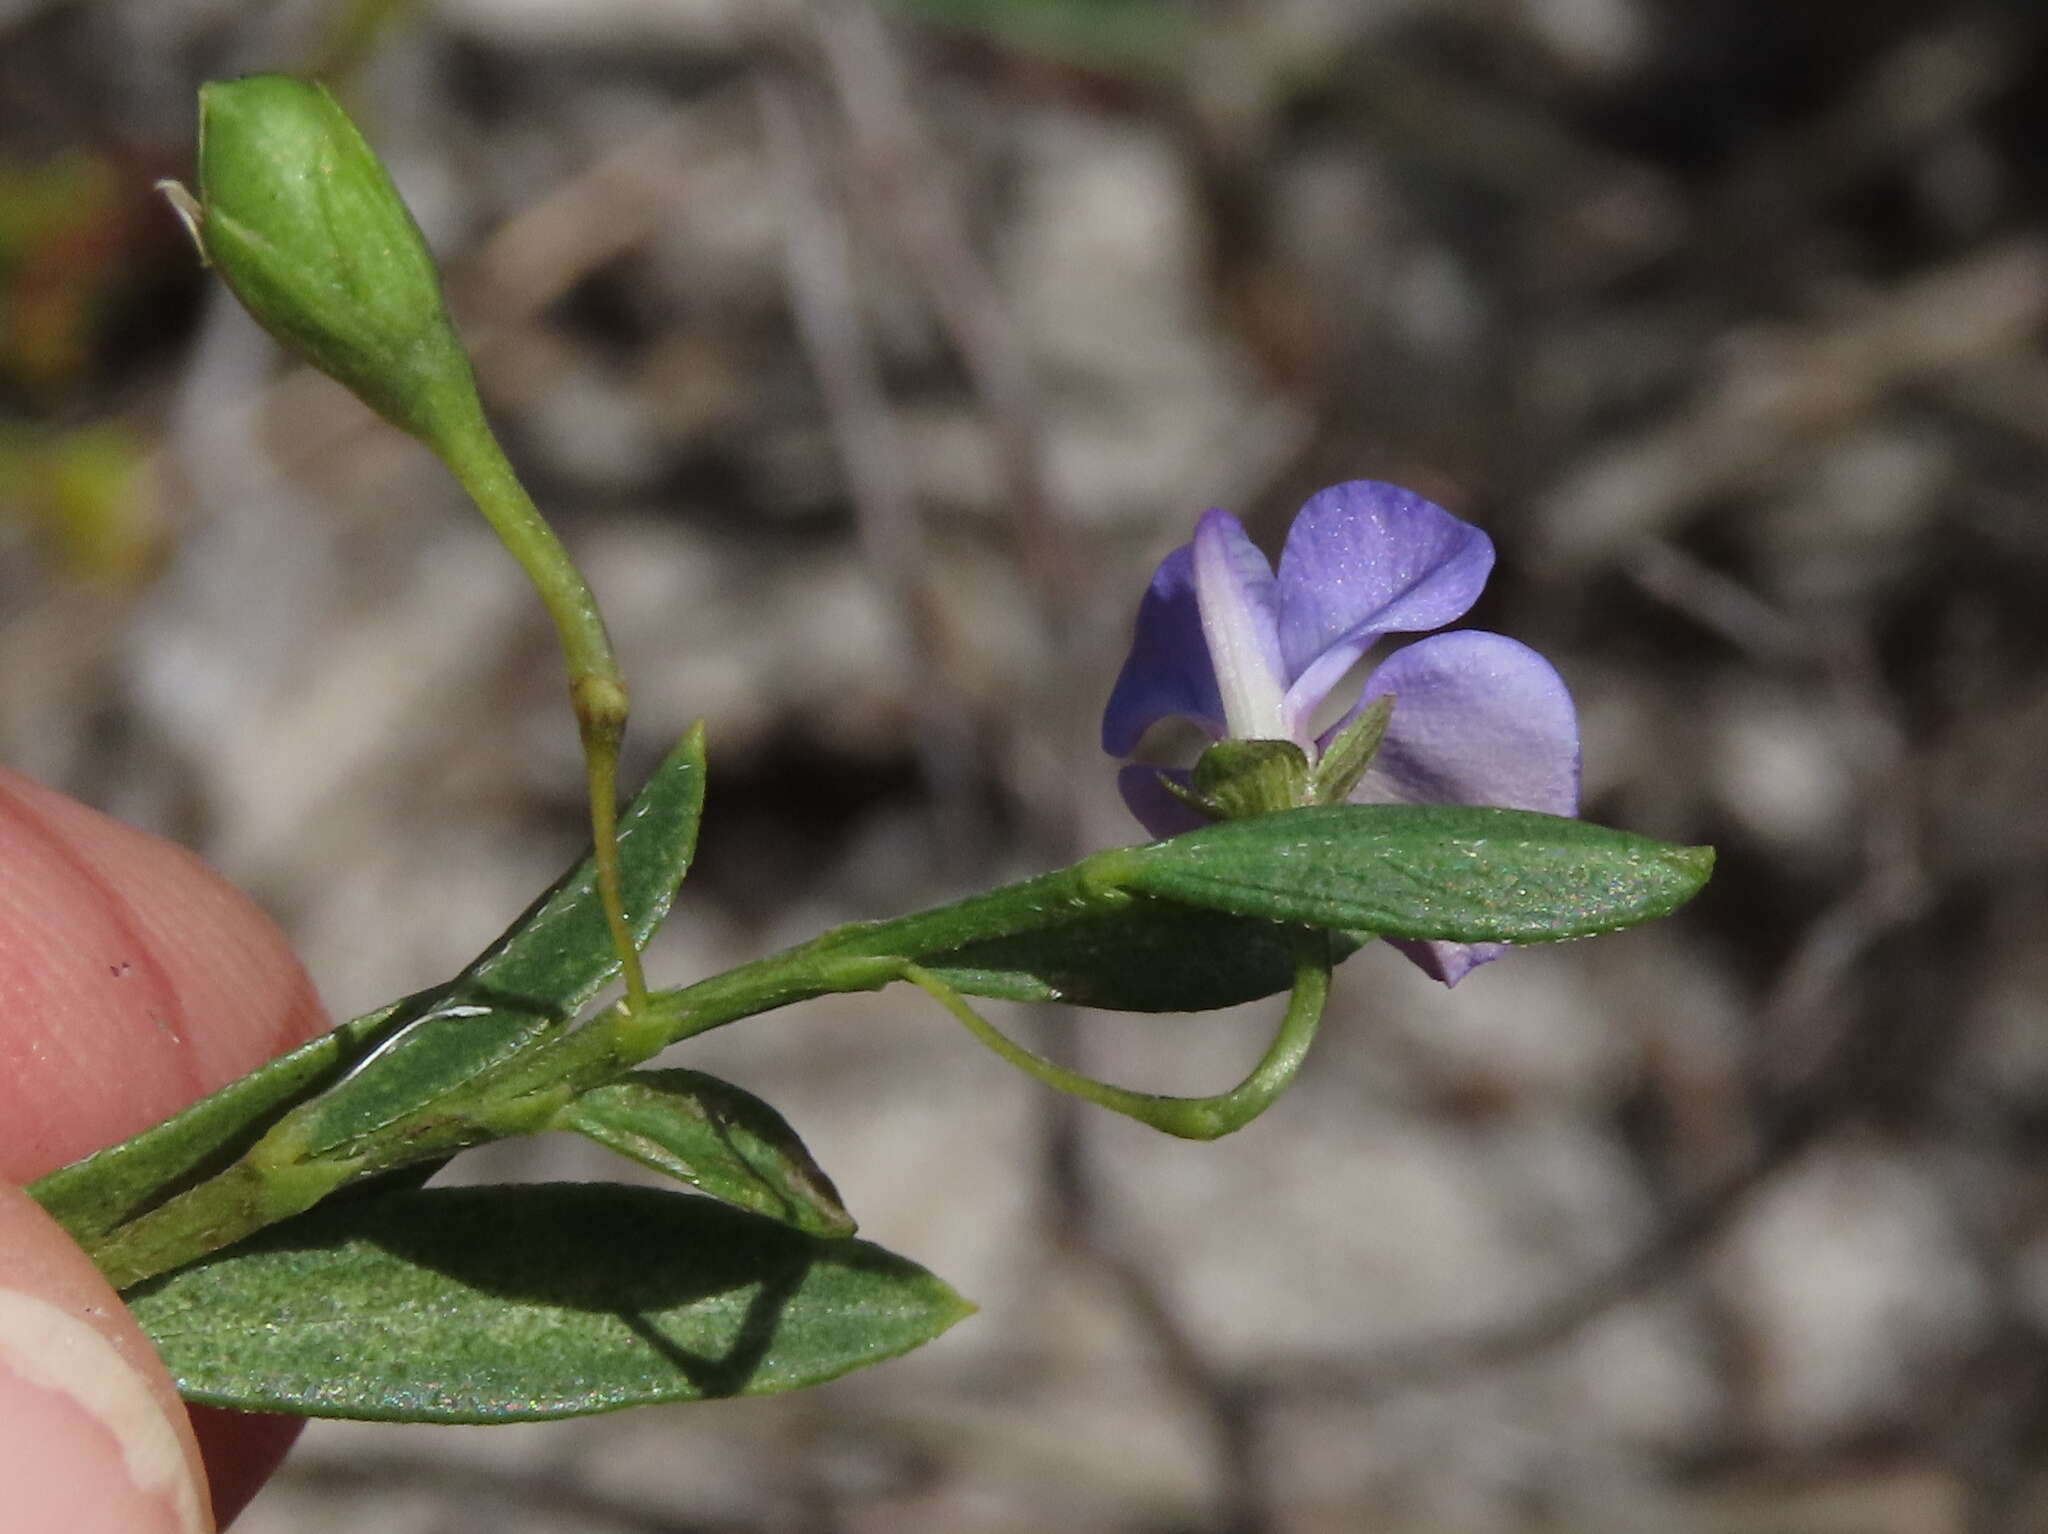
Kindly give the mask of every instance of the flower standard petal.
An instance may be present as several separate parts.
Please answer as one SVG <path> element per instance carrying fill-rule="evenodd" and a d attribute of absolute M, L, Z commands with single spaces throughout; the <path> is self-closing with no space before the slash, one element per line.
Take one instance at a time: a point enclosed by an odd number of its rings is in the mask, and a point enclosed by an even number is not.
<path fill-rule="evenodd" d="M 1383 634 L 1437 629 L 1463 615 L 1478 598 L 1493 564 L 1493 547 L 1484 533 L 1410 491 L 1375 481 L 1351 481 L 1320 491 L 1303 506 L 1286 539 L 1278 569 L 1278 628 L 1283 666 L 1290 683 L 1284 710 L 1292 733 L 1305 729 L 1310 716 L 1351 665 Z"/>
<path fill-rule="evenodd" d="M 1103 749 L 1112 756 L 1129 756 L 1150 726 L 1167 717 L 1186 716 L 1219 739 L 1225 731 L 1224 709 L 1209 656 L 1194 585 L 1192 545 L 1184 545 L 1167 556 L 1157 568 L 1137 613 L 1131 649 L 1105 709 L 1102 727 Z"/>
<path fill-rule="evenodd" d="M 1193 575 L 1208 658 L 1214 674 L 1230 738 L 1243 739 L 1288 739 L 1280 708 L 1288 680 L 1282 669 L 1277 619 L 1278 605 L 1273 570 L 1233 515 L 1212 509 L 1199 522 L 1192 545 Z"/>

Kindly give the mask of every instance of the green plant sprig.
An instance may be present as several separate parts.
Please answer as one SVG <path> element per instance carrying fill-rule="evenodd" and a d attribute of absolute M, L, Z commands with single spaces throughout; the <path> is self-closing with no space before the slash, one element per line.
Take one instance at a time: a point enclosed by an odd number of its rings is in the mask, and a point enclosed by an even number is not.
<path fill-rule="evenodd" d="M 248 311 L 282 344 L 335 379 L 440 456 L 533 585 L 556 628 L 583 750 L 600 889 L 631 1007 L 645 1002 L 646 986 L 621 894 L 616 830 L 618 761 L 630 698 L 595 598 L 585 579 L 514 473 L 485 415 L 467 355 L 448 315 L 437 269 L 424 238 L 382 164 L 347 114 L 320 84 L 282 75 L 256 75 L 201 88 L 197 197 L 174 183 L 163 184 L 206 259 Z"/>
<path fill-rule="evenodd" d="M 1194 802 L 1217 823 L 891 920 L 854 923 L 691 984 L 650 990 L 639 959 L 693 859 L 707 779 L 701 726 L 676 746 L 620 817 L 616 777 L 629 697 L 590 589 L 518 480 L 489 426 L 424 242 L 376 156 L 325 90 L 299 80 L 260 75 L 202 91 L 199 196 L 172 190 L 207 258 L 266 329 L 439 454 L 534 583 L 559 635 L 585 756 L 592 850 L 457 977 L 344 1024 L 144 1132 L 51 1174 L 30 1189 L 128 1298 L 189 1399 L 248 1409 L 422 1421 L 523 1421 L 651 1402 L 800 1388 L 930 1341 L 972 1308 L 915 1263 L 852 1239 L 853 1219 L 786 1121 L 746 1091 L 691 1070 L 642 1068 L 663 1050 L 728 1024 L 826 995 L 914 986 L 1000 1058 L 1043 1084 L 1181 1137 L 1211 1139 L 1249 1124 L 1295 1080 L 1318 1032 L 1334 966 L 1373 938 L 1529 944 L 1608 933 L 1671 913 L 1707 881 L 1714 855 L 1571 819 L 1498 808 L 1336 803 L 1371 761 L 1392 702 L 1367 710 L 1313 769 L 1298 746 L 1236 742 L 1195 775 Z M 1285 994 L 1287 1001 L 1261 1058 L 1236 1086 L 1207 1097 L 1169 1097 L 1100 1081 L 1023 1049 L 986 1018 L 969 997 L 1147 1012 L 1199 1011 Z M 432 1190 L 417 1185 L 462 1148 L 550 1130 L 577 1133 L 673 1179 L 689 1193 L 594 1187 Z M 620 978 L 624 997 L 589 1012 Z"/>

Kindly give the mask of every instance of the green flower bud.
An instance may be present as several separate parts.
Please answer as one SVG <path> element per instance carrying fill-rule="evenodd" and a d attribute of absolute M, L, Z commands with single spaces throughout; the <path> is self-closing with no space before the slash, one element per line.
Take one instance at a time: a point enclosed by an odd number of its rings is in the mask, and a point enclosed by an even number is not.
<path fill-rule="evenodd" d="M 199 195 L 196 213 L 183 203 L 204 254 L 251 314 L 278 340 L 342 383 L 399 427 L 431 441 L 456 416 L 468 416 L 476 409 L 470 368 L 447 316 L 433 257 L 384 167 L 332 95 L 316 83 L 279 75 L 260 75 L 205 85 L 200 91 Z"/>

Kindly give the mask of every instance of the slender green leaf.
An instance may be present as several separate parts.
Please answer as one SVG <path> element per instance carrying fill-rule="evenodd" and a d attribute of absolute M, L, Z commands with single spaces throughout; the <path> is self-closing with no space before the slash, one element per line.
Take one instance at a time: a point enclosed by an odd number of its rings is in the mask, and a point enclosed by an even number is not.
<path fill-rule="evenodd" d="M 559 1116 L 554 1127 L 580 1133 L 610 1149 L 686 1183 L 712 1198 L 818 1235 L 845 1237 L 856 1228 L 831 1182 L 781 1115 L 764 1101 L 715 1077 L 684 1069 L 638 1071 L 577 1097 Z"/>
<path fill-rule="evenodd" d="M 79 1237 L 99 1235 L 229 1164 L 287 1110 L 333 1084 L 423 1017 L 437 1016 L 436 1029 L 415 1029 L 379 1061 L 379 1077 L 389 1069 L 431 1080 L 460 1067 L 459 1044 L 492 1056 L 584 1005 L 618 969 L 594 888 L 594 868 L 588 857 L 544 894 L 458 978 L 361 1016 L 265 1065 L 148 1131 L 47 1175 L 30 1190 L 59 1222 Z M 659 925 L 690 862 L 702 802 L 704 774 L 701 733 L 693 730 L 653 775 L 622 819 L 621 842 L 628 904 L 641 942 Z M 377 1103 L 357 1100 L 358 1112 L 375 1118 Z M 446 1013 L 467 1006 L 483 1009 L 451 1020 Z"/>
<path fill-rule="evenodd" d="M 1288 927 L 1141 896 L 1130 904 L 1051 928 L 975 943 L 919 961 L 961 992 L 1016 1001 L 1053 1002 L 1135 1012 L 1189 1012 L 1225 1007 L 1287 991 L 1294 979 L 1294 950 Z M 1339 933 L 1339 959 L 1356 951 L 1360 939 Z"/>
<path fill-rule="evenodd" d="M 1219 823 L 1129 853 L 1123 888 L 1228 914 L 1409 938 L 1527 943 L 1597 935 L 1667 915 L 1695 895 L 1712 871 L 1712 849 L 1679 846 L 1588 823 L 1522 811 L 1451 806 L 1339 805 L 1304 809 Z"/>
<path fill-rule="evenodd" d="M 130 1304 L 188 1400 L 223 1407 L 381 1420 L 484 1423 L 558 1418 L 638 1405 L 795 1390 L 892 1357 L 931 1340 L 973 1311 L 950 1287 L 914 1264 L 862 1241 L 818 1238 L 692 1195 L 602 1184 L 419 1190 L 328 1205 L 134 1291 Z"/>
<path fill-rule="evenodd" d="M 1509 810 L 1440 806 L 1338 805 L 1218 822 L 1164 842 L 1096 854 L 1074 867 L 890 922 L 843 929 L 826 943 L 912 958 L 962 992 L 1022 1001 L 1054 1001 L 1131 1011 L 1189 1011 L 1229 1005 L 1286 990 L 1293 977 L 1285 924 L 1317 925 L 1334 931 L 1340 960 L 1373 935 L 1527 943 L 1593 935 L 1667 915 L 1696 893 L 1712 868 L 1712 849 L 1681 847 L 1575 820 Z"/>
<path fill-rule="evenodd" d="M 48 1174 L 28 1189 L 52 1216 L 78 1239 L 102 1234 L 181 1187 L 214 1172 L 231 1162 L 281 1113 L 334 1080 L 352 1063 L 405 1023 L 412 1007 L 425 1004 L 431 993 L 420 993 L 348 1022 L 235 1081 L 150 1129 Z"/>

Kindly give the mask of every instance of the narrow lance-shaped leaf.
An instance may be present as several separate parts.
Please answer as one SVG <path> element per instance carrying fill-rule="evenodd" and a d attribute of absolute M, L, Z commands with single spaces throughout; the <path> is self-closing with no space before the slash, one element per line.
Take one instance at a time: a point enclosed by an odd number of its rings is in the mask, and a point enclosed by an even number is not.
<path fill-rule="evenodd" d="M 1712 871 L 1712 848 L 1679 846 L 1581 821 L 1523 811 L 1432 805 L 1341 805 L 1317 807 L 1220 823 L 1124 853 L 1117 881 L 1125 889 L 1229 914 L 1395 937 L 1470 942 L 1542 942 L 1602 934 L 1668 915 L 1696 894 Z"/>
<path fill-rule="evenodd" d="M 813 1234 L 844 1237 L 856 1228 L 830 1180 L 779 1113 L 757 1097 L 712 1076 L 688 1069 L 643 1070 L 578 1096 L 558 1117 L 554 1127 L 578 1133 L 627 1157 L 688 1184 L 708 1196 Z"/>
<path fill-rule="evenodd" d="M 239 1155 L 280 1113 L 319 1090 L 408 1021 L 416 1007 L 429 1006 L 436 990 L 397 1001 L 342 1025 L 257 1069 L 142 1133 L 58 1169 L 30 1186 L 29 1191 L 76 1239 L 102 1234 L 183 1186 L 218 1170 Z"/>
<path fill-rule="evenodd" d="M 1074 866 L 890 922 L 855 924 L 820 940 L 827 951 L 895 954 L 918 962 L 961 991 L 1019 1001 L 1056 1001 L 1135 1011 L 1202 1010 L 1278 993 L 1291 981 L 1286 925 L 1317 925 L 1334 932 L 1339 960 L 1373 935 L 1529 943 L 1593 935 L 1665 916 L 1693 896 L 1711 871 L 1713 850 L 1674 845 L 1574 820 L 1520 811 L 1449 806 L 1341 805 L 1294 810 L 1210 825 L 1157 844 L 1099 852 Z"/>
<path fill-rule="evenodd" d="M 571 1015 L 616 974 L 617 960 L 607 941 L 587 857 L 544 894 L 457 978 L 355 1019 L 252 1072 L 142 1134 L 53 1172 L 30 1189 L 47 1210 L 77 1237 L 101 1234 L 184 1186 L 226 1166 L 286 1110 L 331 1084 L 415 1020 L 451 1005 L 479 1005 L 488 1009 L 467 1017 L 462 1043 L 496 1052 L 554 1018 Z M 621 838 L 629 903 L 642 942 L 661 921 L 689 865 L 702 806 L 704 774 L 701 733 L 693 731 L 655 772 L 623 818 Z"/>
<path fill-rule="evenodd" d="M 134 1291 L 130 1304 L 188 1400 L 230 1408 L 376 1420 L 485 1423 L 557 1418 L 639 1405 L 796 1390 L 896 1356 L 940 1335 L 974 1308 L 928 1271 L 865 1242 L 816 1237 L 691 1195 L 599 1184 L 418 1190 L 325 1206 Z"/>

